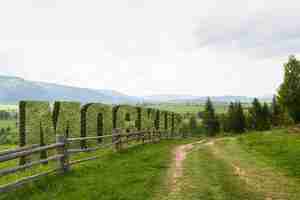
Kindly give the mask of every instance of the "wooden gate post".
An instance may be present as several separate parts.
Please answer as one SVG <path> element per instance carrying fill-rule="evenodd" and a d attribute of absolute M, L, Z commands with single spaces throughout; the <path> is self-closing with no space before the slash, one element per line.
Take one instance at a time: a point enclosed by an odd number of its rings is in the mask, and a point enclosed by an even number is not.
<path fill-rule="evenodd" d="M 62 171 L 62 173 L 64 173 L 70 170 L 69 160 L 68 149 L 68 142 L 66 137 L 62 135 L 56 135 L 56 143 L 64 144 L 62 146 L 57 148 L 57 153 L 63 156 L 58 160 L 59 164 L 59 165 Z"/>

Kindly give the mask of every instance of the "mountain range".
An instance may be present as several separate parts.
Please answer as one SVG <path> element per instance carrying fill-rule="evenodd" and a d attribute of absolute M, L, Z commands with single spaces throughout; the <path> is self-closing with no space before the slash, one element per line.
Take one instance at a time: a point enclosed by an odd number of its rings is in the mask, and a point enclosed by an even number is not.
<path fill-rule="evenodd" d="M 158 95 L 139 97 L 127 95 L 117 91 L 104 89 L 100 90 L 67 86 L 58 84 L 32 81 L 26 80 L 22 78 L 9 76 L 0 76 L 0 104 L 15 104 L 21 100 L 34 100 L 53 101 L 57 100 L 74 101 L 79 101 L 83 103 L 90 102 L 98 102 L 110 104 L 127 104 L 150 103 L 161 103 L 165 102 L 172 103 L 203 103 L 208 98 L 190 95 Z M 227 103 L 233 101 L 249 102 L 253 100 L 253 97 L 237 96 L 218 96 L 210 98 L 215 102 Z M 267 101 L 271 100 L 272 96 L 270 95 L 260 99 Z"/>
<path fill-rule="evenodd" d="M 110 90 L 98 90 L 85 88 L 81 88 L 49 83 L 41 82 L 30 81 L 20 78 L 16 77 L 4 76 L 0 76 L 0 103 L 12 104 L 16 103 L 21 100 L 40 100 L 49 101 L 62 100 L 69 101 L 92 102 L 99 102 L 111 104 L 130 103 L 137 103 L 141 101 L 141 98 L 129 96 L 116 91 Z"/>

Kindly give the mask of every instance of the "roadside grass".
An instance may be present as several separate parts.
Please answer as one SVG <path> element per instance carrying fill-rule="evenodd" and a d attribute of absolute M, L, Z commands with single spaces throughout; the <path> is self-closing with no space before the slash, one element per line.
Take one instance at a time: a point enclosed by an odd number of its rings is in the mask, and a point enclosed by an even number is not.
<path fill-rule="evenodd" d="M 215 138 L 203 144 L 196 145 L 193 150 L 189 153 L 185 162 L 183 175 L 180 179 L 179 189 L 165 197 L 162 195 L 159 199 L 166 199 L 171 200 L 176 199 L 195 200 L 193 199 L 212 200 L 233 200 L 237 199 L 262 200 L 280 200 L 285 199 L 292 200 L 296 200 L 300 199 L 300 177 L 299 173 L 300 159 L 300 135 L 296 134 L 291 134 L 288 129 L 275 129 L 275 130 L 263 132 L 251 132 L 240 136 Z"/>
<path fill-rule="evenodd" d="M 180 184 L 180 188 L 178 190 L 166 197 L 160 198 L 166 200 L 194 200 L 198 199 L 205 200 L 242 200 L 250 199 L 248 200 L 264 199 L 262 194 L 253 190 L 245 182 L 235 175 L 234 171 L 229 163 L 224 160 L 219 158 L 214 152 L 210 146 L 204 145 L 200 145 L 193 148 L 195 148 L 188 156 L 184 164 L 184 172 L 183 177 L 179 179 Z"/>
<path fill-rule="evenodd" d="M 13 192 L 6 194 L 0 194 L 0 199 L 24 200 L 28 199 L 32 200 L 73 199 L 83 199 L 87 200 L 92 199 L 115 200 L 121 199 L 124 200 L 140 200 L 151 199 L 156 190 L 161 187 L 172 157 L 171 152 L 176 145 L 191 142 L 191 140 L 164 140 L 159 143 L 153 144 L 137 145 L 119 153 L 111 151 L 106 151 L 100 159 L 72 167 L 71 171 L 63 176 L 55 175 L 43 178 L 36 182 L 28 185 Z"/>
<path fill-rule="evenodd" d="M 290 129 L 277 129 L 272 131 L 262 132 L 253 132 L 239 137 L 238 140 L 242 147 L 247 151 L 260 158 L 266 162 L 271 166 L 281 170 L 288 176 L 300 179 L 300 134 L 289 130 Z"/>

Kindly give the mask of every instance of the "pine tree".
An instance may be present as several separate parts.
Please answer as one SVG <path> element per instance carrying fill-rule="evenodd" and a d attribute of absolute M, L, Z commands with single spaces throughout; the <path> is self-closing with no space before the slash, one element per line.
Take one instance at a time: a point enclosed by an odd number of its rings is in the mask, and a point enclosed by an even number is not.
<path fill-rule="evenodd" d="M 228 112 L 227 114 L 228 118 L 229 131 L 236 133 L 241 133 L 245 131 L 246 127 L 246 121 L 244 113 L 242 106 L 240 102 L 236 103 L 231 103 L 229 107 Z"/>
<path fill-rule="evenodd" d="M 228 131 L 233 131 L 233 130 L 235 126 L 235 107 L 233 102 L 231 102 L 228 109 L 227 117 L 228 123 L 227 121 L 228 127 Z"/>
<path fill-rule="evenodd" d="M 220 125 L 217 117 L 216 117 L 214 108 L 212 103 L 209 97 L 206 102 L 205 107 L 203 118 L 203 125 L 206 132 L 209 136 L 213 136 L 217 134 L 215 133 L 218 133 L 220 129 Z"/>
<path fill-rule="evenodd" d="M 260 129 L 265 130 L 269 130 L 271 127 L 271 115 L 268 104 L 266 103 L 264 103 L 262 110 L 262 119 L 261 124 L 262 128 Z"/>
<path fill-rule="evenodd" d="M 237 133 L 241 133 L 245 132 L 246 126 L 246 121 L 244 111 L 241 103 L 239 103 L 241 102 L 237 103 L 236 111 L 237 123 L 236 131 Z"/>
<path fill-rule="evenodd" d="M 249 120 L 251 124 L 251 127 L 255 130 L 261 131 L 265 130 L 269 130 L 271 127 L 271 115 L 268 104 L 266 103 L 262 104 L 264 105 L 262 106 L 258 99 L 255 98 L 249 111 L 251 120 Z"/>
<path fill-rule="evenodd" d="M 261 127 L 262 121 L 262 107 L 258 99 L 256 98 L 255 98 L 252 103 L 252 106 L 249 111 L 250 115 L 251 128 L 255 130 L 259 130 L 263 127 Z"/>
<path fill-rule="evenodd" d="M 272 126 L 278 127 L 278 126 L 282 125 L 283 121 L 283 112 L 277 100 L 277 97 L 274 95 L 272 100 L 271 111 L 270 110 L 271 114 L 271 122 Z"/>

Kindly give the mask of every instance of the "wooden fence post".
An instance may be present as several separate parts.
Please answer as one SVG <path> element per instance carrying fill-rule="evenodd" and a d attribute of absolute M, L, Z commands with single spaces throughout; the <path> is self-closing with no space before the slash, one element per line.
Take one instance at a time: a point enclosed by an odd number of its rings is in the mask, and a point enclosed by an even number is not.
<path fill-rule="evenodd" d="M 145 133 L 143 132 L 141 132 L 142 142 L 143 145 L 145 142 Z"/>
<path fill-rule="evenodd" d="M 58 148 L 57 149 L 58 154 L 63 156 L 58 160 L 61 169 L 62 171 L 62 173 L 64 173 L 70 170 L 69 160 L 68 149 L 68 141 L 66 137 L 62 135 L 56 135 L 56 143 L 60 143 L 64 145 Z"/>
<path fill-rule="evenodd" d="M 116 151 L 120 151 L 122 148 L 122 138 L 120 134 L 121 133 L 119 129 L 113 129 L 113 135 L 112 139 L 113 138 L 112 142 L 115 143 L 115 149 Z"/>

